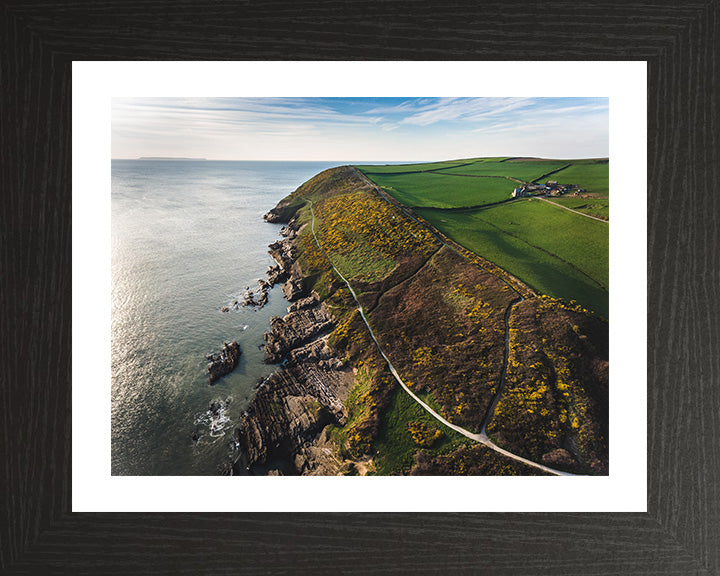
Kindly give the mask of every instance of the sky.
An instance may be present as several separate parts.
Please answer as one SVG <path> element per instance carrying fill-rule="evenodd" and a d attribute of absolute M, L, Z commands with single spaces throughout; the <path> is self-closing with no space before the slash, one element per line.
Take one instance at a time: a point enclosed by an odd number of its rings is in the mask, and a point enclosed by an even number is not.
<path fill-rule="evenodd" d="M 150 156 L 203 158 L 211 160 L 252 160 L 370 162 L 427 161 L 489 156 L 529 156 L 549 158 L 574 158 L 607 157 L 609 153 L 609 98 L 574 98 L 114 98 L 112 110 L 112 157 L 117 159 Z"/>

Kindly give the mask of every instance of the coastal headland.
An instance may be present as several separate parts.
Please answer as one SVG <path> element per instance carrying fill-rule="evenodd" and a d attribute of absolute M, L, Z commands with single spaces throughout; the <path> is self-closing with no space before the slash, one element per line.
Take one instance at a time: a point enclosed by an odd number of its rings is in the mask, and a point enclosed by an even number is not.
<path fill-rule="evenodd" d="M 267 272 L 270 284 L 283 283 L 283 293 L 289 303 L 286 317 L 273 319 L 265 340 L 265 362 L 281 365 L 276 372 L 260 383 L 236 435 L 242 456 L 235 465 L 256 474 L 358 474 L 519 475 L 563 473 L 608 474 L 608 322 L 575 303 L 542 295 L 500 267 L 446 237 L 413 210 L 387 194 L 353 166 L 343 166 L 319 173 L 265 214 L 266 221 L 286 224 L 281 231 L 284 238 L 269 246 L 276 265 Z"/>

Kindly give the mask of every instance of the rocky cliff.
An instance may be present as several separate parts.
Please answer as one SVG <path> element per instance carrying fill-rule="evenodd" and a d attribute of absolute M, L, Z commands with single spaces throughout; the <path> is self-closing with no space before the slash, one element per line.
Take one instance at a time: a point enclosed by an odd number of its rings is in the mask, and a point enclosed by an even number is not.
<path fill-rule="evenodd" d="M 266 473 L 277 470 L 285 474 L 306 474 L 335 475 L 342 472 L 343 463 L 329 439 L 328 424 L 343 425 L 347 416 L 343 402 L 352 378 L 351 371 L 320 365 L 313 357 L 327 359 L 332 357 L 321 343 L 305 346 L 300 353 L 288 358 L 286 364 L 262 383 L 249 407 L 237 436 L 248 470 L 252 473 Z"/>
<path fill-rule="evenodd" d="M 284 296 L 292 302 L 285 317 L 272 317 L 270 331 L 265 334 L 265 362 L 281 364 L 279 369 L 260 384 L 240 426 L 235 434 L 243 456 L 236 464 L 245 466 L 252 474 L 304 474 L 337 475 L 347 468 L 330 438 L 330 425 L 343 426 L 347 413 L 344 403 L 353 380 L 352 370 L 345 367 L 327 343 L 328 336 L 337 324 L 325 305 L 314 292 L 307 296 L 301 271 L 295 260 L 296 223 L 291 221 L 283 230 L 286 239 L 270 244 L 270 253 L 278 264 L 267 272 L 272 283 L 286 279 L 283 289 Z M 264 219 L 273 222 L 277 218 L 270 213 Z"/>
<path fill-rule="evenodd" d="M 315 345 L 319 342 L 323 342 L 323 338 L 334 328 L 335 324 L 325 305 L 320 303 L 315 293 L 311 296 L 302 300 L 304 307 L 299 309 L 292 306 L 288 308 L 289 313 L 283 318 L 275 317 L 271 318 L 271 331 L 265 334 L 265 362 L 270 363 L 279 363 L 308 345 Z"/>

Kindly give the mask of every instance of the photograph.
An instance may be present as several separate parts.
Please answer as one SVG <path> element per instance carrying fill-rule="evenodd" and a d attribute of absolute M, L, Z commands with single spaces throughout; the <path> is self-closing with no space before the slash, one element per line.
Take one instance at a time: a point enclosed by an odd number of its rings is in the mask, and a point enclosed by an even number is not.
<path fill-rule="evenodd" d="M 335 575 L 652 576 L 720 575 L 720 405 L 717 296 L 718 174 L 720 0 L 623 3 L 320 3 L 94 3 L 5 1 L 0 9 L 0 187 L 3 191 L 0 308 L 3 358 L 0 376 L 0 575 Z"/>
<path fill-rule="evenodd" d="M 112 97 L 111 130 L 111 475 L 117 476 L 606 476 L 610 473 L 609 451 L 610 189 L 610 98 L 604 97 L 154 97 Z"/>

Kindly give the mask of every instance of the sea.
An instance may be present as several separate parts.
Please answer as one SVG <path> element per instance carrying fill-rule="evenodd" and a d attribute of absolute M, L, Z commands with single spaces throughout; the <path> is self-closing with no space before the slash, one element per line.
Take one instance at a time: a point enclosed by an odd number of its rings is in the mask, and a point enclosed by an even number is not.
<path fill-rule="evenodd" d="M 111 320 L 111 466 L 112 475 L 217 475 L 221 466 L 237 456 L 233 433 L 254 394 L 256 384 L 279 367 L 263 363 L 263 334 L 269 329 L 270 317 L 285 315 L 287 304 L 278 285 L 270 292 L 268 304 L 261 309 L 231 306 L 249 287 L 255 289 L 272 262 L 267 246 L 279 238 L 280 225 L 265 223 L 263 215 L 304 182 L 324 169 L 351 162 L 266 162 L 182 160 L 113 160 L 111 202 L 112 297 Z M 224 342 L 238 341 L 243 352 L 237 369 L 209 386 L 206 355 L 220 350 Z"/>

